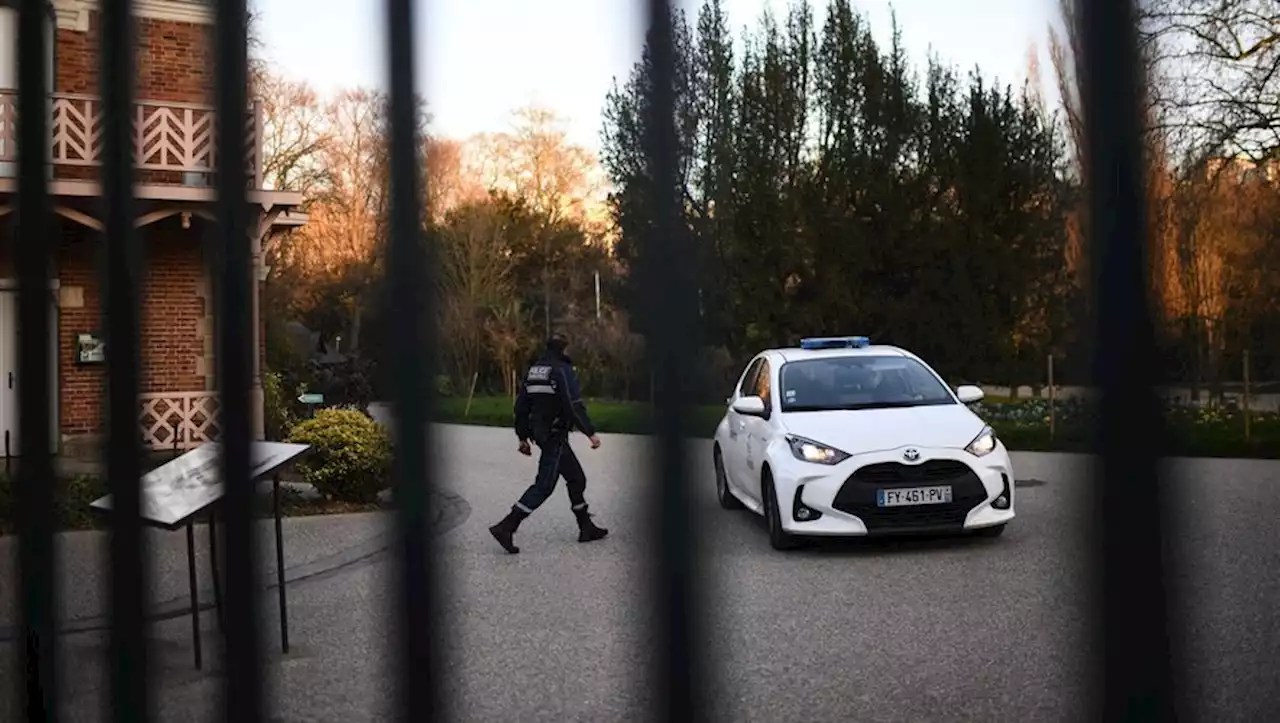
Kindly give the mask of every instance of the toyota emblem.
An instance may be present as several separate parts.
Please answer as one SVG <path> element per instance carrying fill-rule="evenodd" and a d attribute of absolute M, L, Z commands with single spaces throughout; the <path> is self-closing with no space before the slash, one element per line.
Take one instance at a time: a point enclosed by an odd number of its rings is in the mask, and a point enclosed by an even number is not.
<path fill-rule="evenodd" d="M 914 448 L 909 448 L 905 450 L 903 457 L 907 462 L 913 462 L 919 460 L 920 454 L 918 450 Z"/>

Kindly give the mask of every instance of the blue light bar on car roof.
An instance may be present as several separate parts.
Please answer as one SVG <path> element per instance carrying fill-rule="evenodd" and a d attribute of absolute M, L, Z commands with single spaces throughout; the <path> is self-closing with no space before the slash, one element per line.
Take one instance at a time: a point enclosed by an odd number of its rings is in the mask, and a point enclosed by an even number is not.
<path fill-rule="evenodd" d="M 850 336 L 848 337 L 833 337 L 805 338 L 800 340 L 800 348 L 808 350 L 832 349 L 845 348 L 856 348 L 867 347 L 870 343 L 870 339 L 865 336 Z"/>

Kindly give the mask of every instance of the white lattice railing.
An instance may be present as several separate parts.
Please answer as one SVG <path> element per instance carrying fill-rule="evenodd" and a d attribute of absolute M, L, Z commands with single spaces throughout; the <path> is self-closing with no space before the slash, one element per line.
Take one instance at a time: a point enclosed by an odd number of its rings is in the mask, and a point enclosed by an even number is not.
<path fill-rule="evenodd" d="M 170 450 L 175 448 L 175 439 L 177 449 L 190 449 L 206 442 L 217 441 L 221 432 L 218 417 L 218 398 L 212 391 L 192 392 L 148 393 L 140 395 L 140 412 L 139 421 L 143 447 L 150 450 Z"/>
<path fill-rule="evenodd" d="M 143 100 L 136 102 L 133 116 L 135 168 L 143 171 L 209 174 L 216 170 L 215 113 L 211 106 Z M 55 167 L 95 167 L 100 165 L 103 148 L 101 100 L 94 96 L 58 93 L 51 96 L 50 110 L 51 160 Z M 17 91 L 0 89 L 0 162 L 16 160 L 16 135 Z M 261 134 L 261 106 L 255 103 L 246 117 L 248 135 L 246 160 L 253 188 L 260 188 L 262 171 Z"/>

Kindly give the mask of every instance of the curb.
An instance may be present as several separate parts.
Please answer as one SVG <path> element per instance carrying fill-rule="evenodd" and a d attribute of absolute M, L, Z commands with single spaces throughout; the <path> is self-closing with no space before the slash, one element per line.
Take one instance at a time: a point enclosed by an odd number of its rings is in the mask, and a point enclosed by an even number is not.
<path fill-rule="evenodd" d="M 306 582 L 316 582 L 334 577 L 341 573 L 370 564 L 388 552 L 393 542 L 394 530 L 376 536 L 363 543 L 314 561 L 285 569 L 285 587 Z M 431 537 L 439 536 L 461 525 L 471 515 L 471 508 L 465 499 L 456 494 L 436 492 L 441 503 L 435 507 L 430 519 Z M 158 603 L 144 617 L 146 623 L 160 622 L 190 615 L 189 596 L 185 595 Z M 110 618 L 103 614 L 74 618 L 62 622 L 56 633 L 58 636 L 106 630 L 110 628 Z M 15 642 L 20 636 L 18 626 L 0 626 L 0 643 Z M 199 599 L 211 601 L 198 606 L 198 611 L 203 612 L 214 610 L 212 586 L 198 591 Z M 272 572 L 260 590 L 273 590 L 277 588 L 276 574 Z"/>

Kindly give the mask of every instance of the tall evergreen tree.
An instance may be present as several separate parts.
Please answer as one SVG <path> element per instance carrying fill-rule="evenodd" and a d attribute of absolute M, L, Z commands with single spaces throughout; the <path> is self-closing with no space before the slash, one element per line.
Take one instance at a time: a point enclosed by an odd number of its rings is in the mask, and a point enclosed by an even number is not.
<path fill-rule="evenodd" d="M 1068 319 L 1064 269 L 1066 185 L 1061 130 L 1029 94 L 998 87 L 975 70 L 965 81 L 935 58 L 929 58 L 922 77 L 913 71 L 895 20 L 887 48 L 877 43 L 868 23 L 847 0 L 830 0 L 819 28 L 809 3 L 795 2 L 781 23 L 768 11 L 734 54 L 722 0 L 708 0 L 699 13 L 696 36 L 678 29 L 681 76 L 677 106 L 685 209 L 691 234 L 690 264 L 696 262 L 718 342 L 740 355 L 812 334 L 864 333 L 908 347 L 938 361 L 949 375 L 973 379 L 1033 375 L 1050 344 L 1062 343 Z M 648 189 L 639 126 L 650 69 L 646 53 L 625 87 L 610 94 L 605 114 L 605 163 L 617 189 L 612 206 L 622 237 L 618 257 L 626 267 L 632 243 L 644 229 Z"/>

